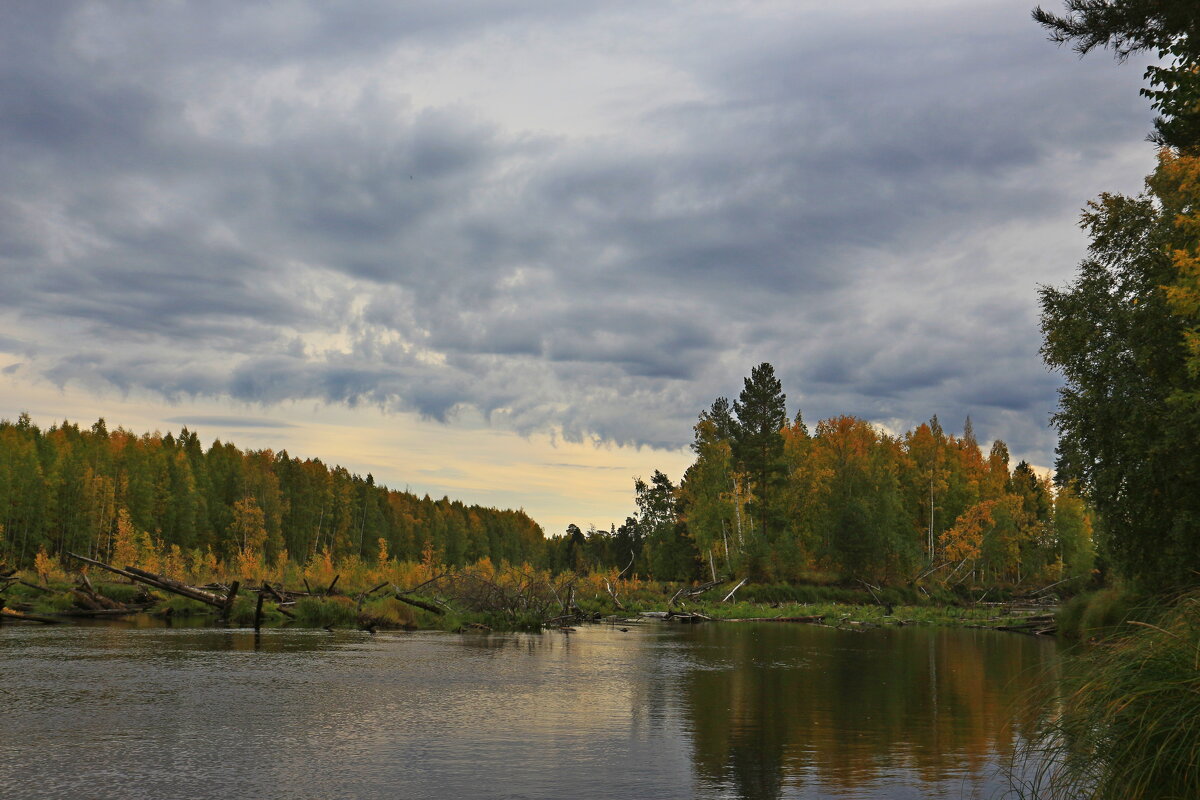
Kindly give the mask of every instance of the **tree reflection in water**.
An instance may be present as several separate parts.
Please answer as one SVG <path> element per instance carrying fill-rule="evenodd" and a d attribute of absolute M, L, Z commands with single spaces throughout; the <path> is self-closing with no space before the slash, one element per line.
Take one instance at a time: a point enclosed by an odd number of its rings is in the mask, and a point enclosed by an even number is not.
<path fill-rule="evenodd" d="M 698 781 L 752 800 L 794 796 L 851 796 L 859 798 L 994 796 L 1006 786 L 1003 772 L 1020 740 L 1031 732 L 1037 716 L 1036 690 L 1056 679 L 1057 651 L 1053 641 L 987 631 L 914 629 L 855 632 L 767 624 L 754 626 L 710 625 L 691 631 L 693 665 L 678 685 L 690 726 Z"/>

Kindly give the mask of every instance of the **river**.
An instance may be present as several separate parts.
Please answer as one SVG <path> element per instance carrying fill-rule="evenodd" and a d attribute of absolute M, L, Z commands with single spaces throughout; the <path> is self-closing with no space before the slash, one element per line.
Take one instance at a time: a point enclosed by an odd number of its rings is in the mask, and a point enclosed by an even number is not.
<path fill-rule="evenodd" d="M 113 624 L 46 628 L 11 624 L 0 627 L 0 798 L 282 798 L 296 800 L 347 798 L 853 798 L 867 800 L 1001 797 L 1014 748 L 1033 725 L 1035 689 L 1054 682 L 1059 655 L 1055 642 L 993 631 L 914 628 L 854 632 L 805 625 L 731 623 L 690 626 L 587 626 L 570 633 L 512 634 L 378 633 L 161 627 Z"/>

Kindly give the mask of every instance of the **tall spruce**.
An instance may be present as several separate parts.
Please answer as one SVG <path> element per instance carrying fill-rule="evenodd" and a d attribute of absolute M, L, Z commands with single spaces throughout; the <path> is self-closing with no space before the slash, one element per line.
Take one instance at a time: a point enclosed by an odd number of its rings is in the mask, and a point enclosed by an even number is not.
<path fill-rule="evenodd" d="M 736 416 L 733 457 L 750 481 L 753 499 L 748 506 L 760 535 L 757 547 L 770 546 L 781 524 L 781 496 L 787 469 L 784 454 L 784 440 L 781 432 L 787 421 L 785 395 L 771 363 L 764 362 L 752 370 L 751 376 L 745 379 L 743 390 L 733 405 Z"/>

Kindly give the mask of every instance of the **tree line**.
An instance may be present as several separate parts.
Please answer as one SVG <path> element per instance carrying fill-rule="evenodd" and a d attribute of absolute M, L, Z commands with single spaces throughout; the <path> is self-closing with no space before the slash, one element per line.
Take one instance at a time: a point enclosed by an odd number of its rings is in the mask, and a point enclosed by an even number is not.
<path fill-rule="evenodd" d="M 53 557 L 69 551 L 105 559 L 130 546 L 156 549 L 192 561 L 306 561 L 326 553 L 337 562 L 348 558 L 418 560 L 435 558 L 448 566 L 472 563 L 486 557 L 497 563 L 539 561 L 544 547 L 542 528 L 522 511 L 500 510 L 391 490 L 340 466 L 331 467 L 316 458 L 293 458 L 285 451 L 247 450 L 216 440 L 205 450 L 195 432 L 136 435 L 121 428 L 109 431 L 103 418 L 87 429 L 65 421 L 42 432 L 24 413 L 16 421 L 0 420 L 0 560 L 27 566 L 41 550 Z"/>

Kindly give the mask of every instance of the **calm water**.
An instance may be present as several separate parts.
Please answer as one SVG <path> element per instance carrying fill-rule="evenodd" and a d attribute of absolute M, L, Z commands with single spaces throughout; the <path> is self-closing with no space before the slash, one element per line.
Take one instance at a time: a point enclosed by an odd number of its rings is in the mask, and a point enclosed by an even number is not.
<path fill-rule="evenodd" d="M 1058 668 L 1054 642 L 986 631 L 907 628 L 856 633 L 799 625 L 634 626 L 627 632 L 599 626 L 539 635 L 368 634 L 317 631 L 136 628 L 123 626 L 45 628 L 10 624 L 0 627 L 0 795 L 5 798 L 384 798 L 998 798 L 1008 783 L 1001 772 L 1032 716 L 1027 695 Z"/>

